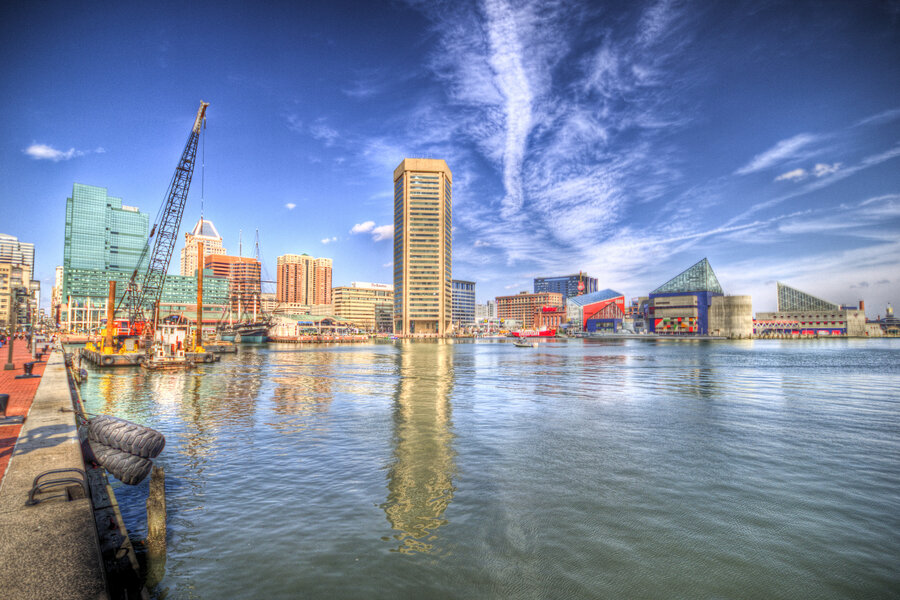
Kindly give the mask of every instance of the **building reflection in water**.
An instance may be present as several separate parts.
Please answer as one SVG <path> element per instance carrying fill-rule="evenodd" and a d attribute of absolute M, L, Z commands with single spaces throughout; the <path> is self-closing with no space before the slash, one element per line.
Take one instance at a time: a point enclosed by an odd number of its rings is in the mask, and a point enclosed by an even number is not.
<path fill-rule="evenodd" d="M 327 351 L 284 351 L 270 353 L 272 380 L 275 385 L 272 398 L 274 412 L 279 418 L 267 424 L 283 433 L 289 433 L 311 428 L 318 416 L 327 411 L 333 398 L 335 377 L 335 353 Z"/>
<path fill-rule="evenodd" d="M 394 451 L 388 474 L 388 499 L 381 506 L 395 532 L 393 538 L 401 543 L 394 551 L 408 553 L 436 551 L 437 530 L 447 523 L 444 513 L 452 500 L 455 489 L 452 480 L 455 470 L 450 397 L 453 385 L 453 349 L 450 341 L 438 341 L 434 343 L 407 342 L 398 344 L 397 365 L 398 381 L 394 398 Z"/>

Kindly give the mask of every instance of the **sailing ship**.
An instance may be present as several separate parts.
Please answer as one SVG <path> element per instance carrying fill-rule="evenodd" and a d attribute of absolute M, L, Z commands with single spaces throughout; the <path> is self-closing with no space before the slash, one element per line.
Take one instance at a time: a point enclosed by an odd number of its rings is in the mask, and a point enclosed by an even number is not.
<path fill-rule="evenodd" d="M 219 340 L 237 343 L 264 343 L 268 341 L 268 331 L 272 323 L 271 317 L 261 311 L 257 312 L 259 297 L 254 293 L 253 298 L 253 309 L 252 314 L 243 314 L 240 294 L 237 298 L 238 310 L 238 319 L 236 323 L 230 310 L 231 303 L 229 303 L 229 314 L 227 323 L 221 323 L 218 329 Z"/>

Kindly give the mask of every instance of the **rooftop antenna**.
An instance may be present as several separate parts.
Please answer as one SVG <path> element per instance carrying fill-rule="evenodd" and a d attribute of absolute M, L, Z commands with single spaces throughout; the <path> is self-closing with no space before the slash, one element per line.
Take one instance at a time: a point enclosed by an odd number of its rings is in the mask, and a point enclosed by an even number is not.
<path fill-rule="evenodd" d="M 239 229 L 239 257 L 242 257 L 242 230 Z"/>
<path fill-rule="evenodd" d="M 260 260 L 259 247 L 259 241 L 258 228 L 256 228 L 255 239 L 255 257 L 258 262 Z"/>

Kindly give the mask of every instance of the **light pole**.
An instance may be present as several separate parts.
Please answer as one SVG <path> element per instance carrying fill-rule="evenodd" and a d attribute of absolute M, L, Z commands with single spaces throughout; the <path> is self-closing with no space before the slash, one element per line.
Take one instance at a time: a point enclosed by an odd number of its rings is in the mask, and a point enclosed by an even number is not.
<path fill-rule="evenodd" d="M 10 287 L 9 315 L 8 324 L 8 333 L 7 337 L 8 343 L 8 362 L 4 365 L 4 370 L 14 370 L 15 366 L 13 362 L 13 350 L 16 315 L 18 307 L 17 296 L 17 288 Z"/>

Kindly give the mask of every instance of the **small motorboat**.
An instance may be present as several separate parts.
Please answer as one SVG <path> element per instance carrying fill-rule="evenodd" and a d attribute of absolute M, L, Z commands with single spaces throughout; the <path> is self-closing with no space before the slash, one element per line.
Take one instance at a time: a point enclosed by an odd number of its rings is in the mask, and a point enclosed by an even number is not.
<path fill-rule="evenodd" d="M 513 345 L 520 348 L 535 348 L 539 345 L 537 342 L 533 342 L 523 338 L 518 338 Z"/>

